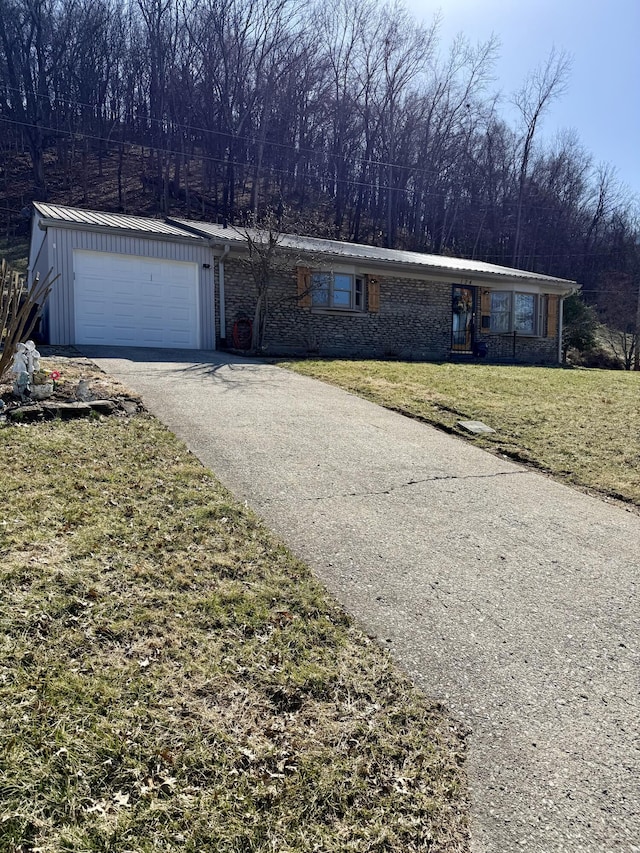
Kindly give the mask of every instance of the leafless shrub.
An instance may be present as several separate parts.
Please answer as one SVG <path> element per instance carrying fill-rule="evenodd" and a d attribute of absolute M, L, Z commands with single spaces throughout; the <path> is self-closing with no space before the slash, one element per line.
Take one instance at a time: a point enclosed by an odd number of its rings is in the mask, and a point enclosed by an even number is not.
<path fill-rule="evenodd" d="M 42 281 L 38 274 L 28 288 L 22 275 L 12 270 L 4 259 L 0 267 L 0 381 L 8 369 L 18 343 L 29 338 L 33 331 L 55 279 L 51 277 L 51 270 Z"/>

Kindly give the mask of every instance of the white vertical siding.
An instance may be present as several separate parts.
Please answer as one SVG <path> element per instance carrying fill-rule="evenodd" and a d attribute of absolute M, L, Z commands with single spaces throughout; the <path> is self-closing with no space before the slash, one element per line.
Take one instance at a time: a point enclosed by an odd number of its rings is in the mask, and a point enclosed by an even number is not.
<path fill-rule="evenodd" d="M 70 344 L 74 342 L 73 260 L 73 250 L 76 249 L 196 263 L 198 267 L 200 310 L 200 344 L 203 349 L 215 349 L 214 285 L 213 276 L 213 251 L 205 244 L 191 244 L 171 241 L 167 239 L 156 239 L 67 228 L 49 227 L 47 231 L 49 262 L 60 277 L 54 286 L 49 302 L 49 337 L 52 344 Z M 206 270 L 203 264 L 210 264 Z"/>

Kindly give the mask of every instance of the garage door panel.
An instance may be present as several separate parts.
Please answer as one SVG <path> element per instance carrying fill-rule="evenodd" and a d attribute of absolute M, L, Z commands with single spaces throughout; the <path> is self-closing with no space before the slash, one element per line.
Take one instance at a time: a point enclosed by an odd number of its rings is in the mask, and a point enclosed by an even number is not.
<path fill-rule="evenodd" d="M 95 294 L 91 293 L 86 295 L 84 301 L 85 311 L 90 313 L 93 312 L 102 315 L 106 309 L 108 303 L 102 294 Z"/>
<path fill-rule="evenodd" d="M 181 304 L 177 303 L 172 305 L 166 306 L 165 314 L 175 322 L 189 322 L 192 315 L 190 311 Z"/>
<path fill-rule="evenodd" d="M 81 342 L 88 344 L 100 344 L 105 343 L 104 336 L 104 329 L 102 325 L 98 326 L 92 326 L 88 325 L 85 329 L 85 339 Z"/>
<path fill-rule="evenodd" d="M 77 250 L 74 254 L 76 343 L 197 348 L 199 343 L 198 268 L 196 264 L 174 261 L 156 261 L 148 259 Z"/>
<path fill-rule="evenodd" d="M 167 295 L 173 298 L 181 298 L 184 294 L 189 292 L 190 288 L 186 283 L 172 281 L 166 284 L 165 289 Z"/>
<path fill-rule="evenodd" d="M 158 285 L 151 282 L 143 282 L 138 285 L 142 296 L 151 303 L 158 299 Z"/>
<path fill-rule="evenodd" d="M 154 329 L 147 329 L 142 331 L 142 335 L 144 339 L 150 343 L 144 345 L 163 346 L 163 334 Z"/>
<path fill-rule="evenodd" d="M 152 320 L 155 321 L 152 326 L 156 327 L 158 322 L 163 322 L 165 318 L 165 312 L 162 306 L 149 306 L 146 311 L 145 316 L 145 320 L 148 322 Z"/>

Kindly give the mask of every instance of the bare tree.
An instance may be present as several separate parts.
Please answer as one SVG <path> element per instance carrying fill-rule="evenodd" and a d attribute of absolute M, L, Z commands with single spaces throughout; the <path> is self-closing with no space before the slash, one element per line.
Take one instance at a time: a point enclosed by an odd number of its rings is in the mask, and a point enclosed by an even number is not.
<path fill-rule="evenodd" d="M 198 48 L 202 74 L 201 87 L 205 98 L 214 96 L 217 107 L 213 114 L 218 118 L 213 135 L 218 139 L 225 172 L 223 186 L 223 216 L 232 222 L 236 212 L 235 196 L 238 174 L 243 172 L 248 150 L 247 139 L 252 129 L 252 123 L 261 102 L 268 98 L 277 84 L 278 61 L 286 55 L 291 27 L 304 11 L 304 5 L 290 0 L 208 0 L 194 9 L 189 22 L 190 32 Z M 266 108 L 262 116 L 266 121 Z"/>
<path fill-rule="evenodd" d="M 513 95 L 513 103 L 519 112 L 522 125 L 522 133 L 519 145 L 519 158 L 517 182 L 516 220 L 513 241 L 512 266 L 516 267 L 519 261 L 522 236 L 522 217 L 527 185 L 528 171 L 537 129 L 545 112 L 553 101 L 562 95 L 566 89 L 571 65 L 570 57 L 563 51 L 557 51 L 553 48 L 544 64 L 535 69 L 529 76 L 521 88 Z"/>
<path fill-rule="evenodd" d="M 294 293 L 286 288 L 274 299 L 277 281 L 283 277 L 290 278 L 294 267 L 308 269 L 317 259 L 312 251 L 288 245 L 287 236 L 283 228 L 286 221 L 289 231 L 295 232 L 295 223 L 291 218 L 288 211 L 278 212 L 269 209 L 259 222 L 250 213 L 247 227 L 241 229 L 246 241 L 247 257 L 239 261 L 247 269 L 254 283 L 255 301 L 251 346 L 253 352 L 259 352 L 264 348 L 268 318 L 271 305 L 275 306 L 286 301 L 296 301 L 309 296 L 313 290 L 313 284 L 310 279 L 304 288 L 298 287 Z M 293 259 L 295 251 L 295 263 Z"/>
<path fill-rule="evenodd" d="M 248 249 L 248 258 L 245 263 L 249 270 L 254 283 L 256 296 L 252 332 L 251 348 L 254 352 L 258 352 L 262 349 L 264 342 L 269 309 L 269 295 L 274 275 L 277 273 L 280 257 L 281 234 L 274 222 L 267 222 L 265 227 L 259 230 L 255 229 L 246 229 L 245 233 Z"/>
<path fill-rule="evenodd" d="M 53 23 L 51 7 L 45 0 L 0 0 L 0 39 L 3 49 L 6 79 L 5 96 L 9 114 L 27 140 L 36 194 L 42 198 L 46 198 L 47 189 L 44 162 L 46 128 L 51 108 L 49 84 L 49 75 L 51 66 L 50 51 Z"/>
<path fill-rule="evenodd" d="M 376 32 L 372 33 L 374 42 L 380 45 L 382 77 L 381 96 L 378 107 L 380 114 L 384 145 L 383 150 L 386 161 L 386 245 L 393 248 L 396 240 L 399 173 L 396 161 L 397 142 L 396 131 L 399 115 L 410 99 L 412 85 L 425 70 L 435 48 L 437 27 L 437 20 L 428 28 L 423 26 L 411 27 L 407 12 L 397 4 L 384 9 Z"/>

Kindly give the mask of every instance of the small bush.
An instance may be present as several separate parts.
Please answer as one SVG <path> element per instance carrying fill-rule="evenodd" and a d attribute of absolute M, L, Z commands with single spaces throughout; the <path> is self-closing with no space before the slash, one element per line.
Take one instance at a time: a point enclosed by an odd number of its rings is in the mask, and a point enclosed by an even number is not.
<path fill-rule="evenodd" d="M 0 344 L 2 348 L 0 352 L 0 381 L 7 371 L 18 343 L 28 339 L 36 325 L 55 279 L 51 279 L 51 270 L 42 281 L 36 276 L 30 288 L 26 286 L 24 277 L 15 271 L 3 259 L 0 269 Z"/>

